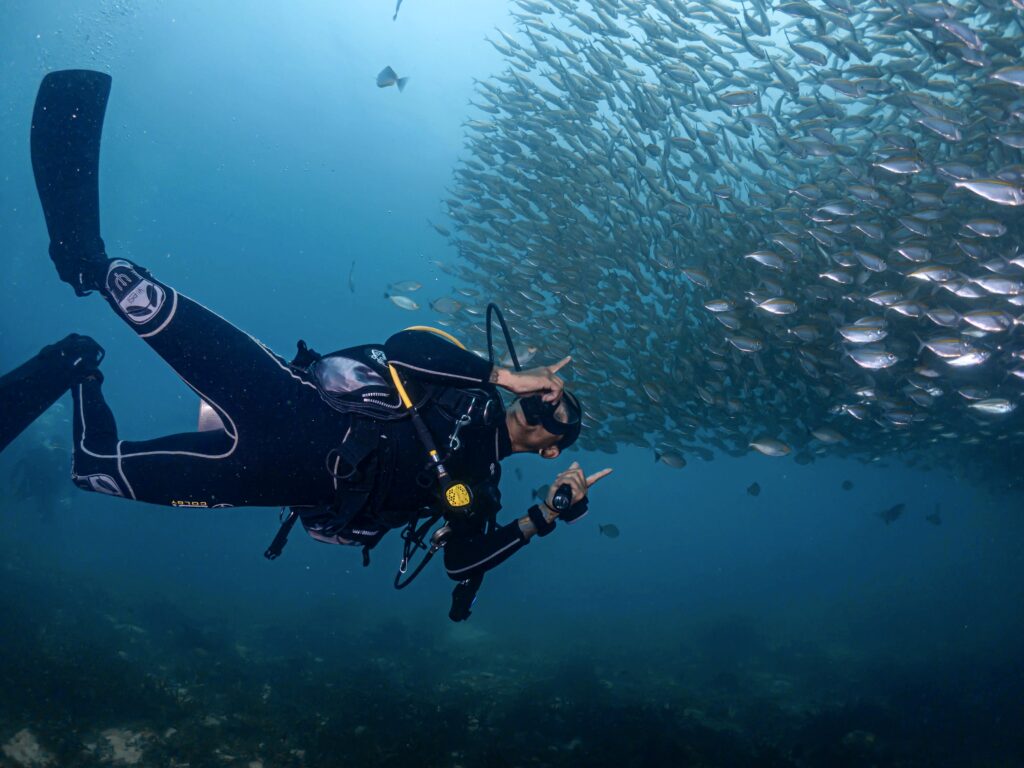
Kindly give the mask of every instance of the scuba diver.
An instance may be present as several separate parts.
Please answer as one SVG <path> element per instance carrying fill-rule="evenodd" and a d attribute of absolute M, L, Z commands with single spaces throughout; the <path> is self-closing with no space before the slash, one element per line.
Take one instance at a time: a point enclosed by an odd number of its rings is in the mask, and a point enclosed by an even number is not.
<path fill-rule="evenodd" d="M 290 509 L 265 557 L 277 558 L 296 519 L 318 541 L 362 547 L 364 566 L 371 550 L 390 529 L 403 527 L 405 548 L 395 587 L 404 588 L 442 548 L 447 573 L 456 583 L 449 617 L 456 622 L 467 618 L 485 572 L 506 560 L 536 536 L 550 535 L 558 520 L 574 522 L 587 512 L 588 488 L 612 469 L 586 476 L 576 462 L 558 474 L 543 502 L 509 524 L 499 525 L 501 460 L 516 452 L 534 452 L 549 460 L 577 441 L 583 410 L 557 373 L 570 359 L 521 371 L 504 321 L 497 311 L 516 369 L 506 369 L 470 352 L 445 332 L 423 327 L 405 329 L 381 344 L 364 344 L 321 356 L 300 340 L 296 357 L 290 363 L 207 308 L 166 285 L 131 260 L 107 257 L 99 225 L 98 168 L 101 131 L 112 78 L 90 70 L 50 72 L 41 82 L 30 129 L 32 165 L 50 239 L 49 252 L 59 276 L 81 295 L 98 292 L 138 336 L 167 362 L 200 399 L 199 430 L 142 441 L 122 440 L 102 392 L 103 376 L 97 364 L 75 373 L 71 387 L 74 405 L 72 478 L 79 488 L 156 504 L 193 507 L 278 506 Z M 425 549 L 419 565 L 408 574 L 410 557 Z M 506 409 L 498 388 L 517 396 Z M 427 542 L 427 531 L 444 520 Z M 491 324 L 491 306 L 487 318 L 489 347 Z"/>

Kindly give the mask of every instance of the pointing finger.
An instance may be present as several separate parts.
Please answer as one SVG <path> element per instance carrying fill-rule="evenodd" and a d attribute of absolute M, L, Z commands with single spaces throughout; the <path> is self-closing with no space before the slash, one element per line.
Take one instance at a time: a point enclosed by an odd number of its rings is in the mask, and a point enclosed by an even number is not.
<path fill-rule="evenodd" d="M 553 374 L 570 362 L 572 358 L 571 356 L 567 356 L 557 363 L 549 367 L 549 372 Z"/>
<path fill-rule="evenodd" d="M 586 482 L 588 487 L 592 486 L 595 483 L 602 478 L 609 474 L 614 470 L 611 468 L 607 468 L 593 474 L 586 478 Z"/>

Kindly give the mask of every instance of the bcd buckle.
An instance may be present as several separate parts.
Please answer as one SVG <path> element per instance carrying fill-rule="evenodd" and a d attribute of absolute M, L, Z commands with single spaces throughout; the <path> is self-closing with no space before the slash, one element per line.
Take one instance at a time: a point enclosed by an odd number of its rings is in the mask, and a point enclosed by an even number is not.
<path fill-rule="evenodd" d="M 460 429 L 470 424 L 472 420 L 468 412 L 459 416 L 455 423 L 453 431 L 449 438 L 449 447 L 452 452 L 457 451 L 461 448 L 461 441 L 458 435 Z"/>

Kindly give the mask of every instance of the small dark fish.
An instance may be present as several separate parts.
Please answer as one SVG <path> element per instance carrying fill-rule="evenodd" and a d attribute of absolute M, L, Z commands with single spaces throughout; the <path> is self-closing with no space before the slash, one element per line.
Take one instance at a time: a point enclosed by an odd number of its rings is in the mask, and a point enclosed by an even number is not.
<path fill-rule="evenodd" d="M 531 493 L 532 499 L 545 500 L 547 496 L 549 489 L 550 485 L 541 485 L 534 489 Z"/>
<path fill-rule="evenodd" d="M 408 81 L 409 77 L 399 78 L 397 74 L 390 66 L 386 66 L 377 76 L 376 81 L 378 87 L 383 88 L 396 85 L 399 91 L 403 90 Z"/>
<path fill-rule="evenodd" d="M 853 482 L 849 480 L 843 480 L 841 484 L 842 490 L 847 491 L 851 490 L 854 486 Z"/>
<path fill-rule="evenodd" d="M 608 524 L 604 525 L 599 525 L 599 533 L 611 538 L 617 538 L 620 534 L 619 528 L 613 524 Z"/>
<path fill-rule="evenodd" d="M 348 283 L 351 293 L 355 293 L 354 276 L 355 260 L 353 260 L 351 265 L 349 274 L 348 279 Z"/>
<path fill-rule="evenodd" d="M 656 462 L 660 462 L 677 469 L 685 467 L 687 463 L 685 458 L 679 453 L 675 451 L 667 451 L 663 453 L 655 450 L 654 457 Z"/>
<path fill-rule="evenodd" d="M 938 526 L 942 524 L 941 515 L 941 509 L 938 503 L 935 506 L 934 512 L 926 516 L 926 521 L 935 526 Z"/>
<path fill-rule="evenodd" d="M 902 514 L 905 507 L 905 503 L 899 503 L 879 513 L 879 517 L 888 525 L 898 519 Z"/>
<path fill-rule="evenodd" d="M 517 467 L 515 469 L 515 473 L 517 480 L 521 481 L 523 478 L 522 472 L 521 468 Z"/>
<path fill-rule="evenodd" d="M 795 462 L 799 465 L 804 466 L 814 462 L 814 455 L 806 450 L 800 450 L 794 457 Z"/>
<path fill-rule="evenodd" d="M 394 13 L 393 17 L 393 21 L 396 21 L 400 8 L 402 4 L 403 0 L 397 0 L 397 2 Z"/>
<path fill-rule="evenodd" d="M 755 497 L 759 495 L 761 491 L 761 487 L 758 482 L 753 482 L 746 490 L 748 495 Z"/>

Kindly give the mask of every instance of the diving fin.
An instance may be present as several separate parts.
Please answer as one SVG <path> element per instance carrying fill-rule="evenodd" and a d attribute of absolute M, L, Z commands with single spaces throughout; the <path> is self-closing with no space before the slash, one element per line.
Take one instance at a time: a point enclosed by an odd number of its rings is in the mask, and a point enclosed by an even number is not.
<path fill-rule="evenodd" d="M 100 286 L 107 261 L 104 244 L 100 236 L 98 176 L 101 136 L 105 112 L 111 86 L 111 77 L 103 73 L 86 70 L 65 70 L 48 73 L 43 79 L 38 92 L 33 114 L 30 140 L 32 165 L 50 239 L 49 253 L 62 280 L 72 285 L 78 295 L 85 295 Z"/>

